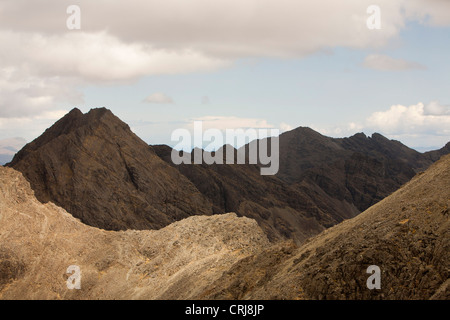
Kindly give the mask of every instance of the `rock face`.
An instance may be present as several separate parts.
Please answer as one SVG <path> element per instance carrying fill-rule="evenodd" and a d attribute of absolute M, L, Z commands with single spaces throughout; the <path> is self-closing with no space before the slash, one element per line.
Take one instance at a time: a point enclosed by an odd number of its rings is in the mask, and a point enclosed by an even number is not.
<path fill-rule="evenodd" d="M 106 231 L 85 225 L 64 210 L 51 203 L 42 204 L 34 196 L 29 184 L 18 171 L 0 166 L 0 299 L 198 299 L 206 294 L 205 288 L 215 281 L 236 262 L 269 246 L 268 240 L 255 221 L 247 218 L 239 218 L 233 213 L 211 216 L 193 216 L 158 230 L 133 231 Z M 81 269 L 81 290 L 68 290 L 67 281 L 71 273 L 67 273 L 67 268 L 73 265 Z"/>
<path fill-rule="evenodd" d="M 212 214 L 211 208 L 207 200 L 188 179 L 163 161 L 119 119 L 105 108 L 91 110 L 87 115 L 77 109 L 73 110 L 47 130 L 38 138 L 24 147 L 14 158 L 9 165 L 22 172 L 31 184 L 37 198 L 43 203 L 51 201 L 65 209 L 86 224 L 108 230 L 143 229 L 157 229 L 194 214 Z"/>
<path fill-rule="evenodd" d="M 343 222 L 310 239 L 300 248 L 290 245 L 277 245 L 244 259 L 235 265 L 218 281 L 212 284 L 211 288 L 216 288 L 209 297 L 213 299 L 404 299 L 450 299 L 450 218 L 449 214 L 450 200 L 450 155 L 446 155 L 425 172 L 421 173 L 397 191 L 354 218 Z M 381 289 L 368 290 L 367 285 L 368 274 L 367 268 L 373 264 L 380 268 Z"/>

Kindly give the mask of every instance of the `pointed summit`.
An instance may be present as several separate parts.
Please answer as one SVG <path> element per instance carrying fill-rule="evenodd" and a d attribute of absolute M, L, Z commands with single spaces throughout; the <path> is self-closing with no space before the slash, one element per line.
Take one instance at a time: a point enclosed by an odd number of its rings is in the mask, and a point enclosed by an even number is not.
<path fill-rule="evenodd" d="M 109 123 L 109 125 L 114 124 L 123 128 L 125 130 L 130 128 L 118 118 L 114 116 L 112 112 L 108 109 L 104 108 L 91 109 L 88 113 L 84 114 L 77 108 L 74 108 L 63 117 L 56 122 L 40 136 L 30 143 L 15 156 L 19 159 L 14 159 L 13 162 L 15 162 L 22 157 L 24 152 L 28 152 L 39 148 L 63 135 L 74 133 L 82 128 L 86 131 L 86 127 L 92 129 L 100 124 L 101 119 L 104 117 L 103 124 Z"/>
<path fill-rule="evenodd" d="M 106 108 L 98 108 L 83 114 L 79 109 L 74 109 L 48 129 L 39 137 L 21 150 L 9 165 L 22 172 L 35 191 L 36 197 L 42 202 L 50 201 L 62 207 L 85 223 L 100 228 L 113 230 L 130 229 L 157 229 L 177 220 L 196 214 L 211 214 L 211 206 L 191 183 L 175 169 L 160 159 L 149 146 L 132 132 L 129 127 Z"/>

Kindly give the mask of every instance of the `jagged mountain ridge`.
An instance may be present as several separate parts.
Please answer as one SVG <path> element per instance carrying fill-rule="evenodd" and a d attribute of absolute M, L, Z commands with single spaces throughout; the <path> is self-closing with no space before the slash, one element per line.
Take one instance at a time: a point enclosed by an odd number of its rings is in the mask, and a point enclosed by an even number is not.
<path fill-rule="evenodd" d="M 339 222 L 343 220 L 354 216 L 370 207 L 390 194 L 412 178 L 416 173 L 425 169 L 438 159 L 437 154 L 443 155 L 449 152 L 448 147 L 432 152 L 433 156 L 428 153 L 422 154 L 394 140 L 390 140 L 376 132 L 369 137 L 362 133 L 359 133 L 347 138 L 332 138 L 324 136 L 308 128 L 301 127 L 285 133 L 280 136 L 280 169 L 277 176 L 291 186 L 306 193 L 312 198 L 318 197 L 325 200 L 317 204 L 321 210 L 327 212 Z"/>
<path fill-rule="evenodd" d="M 322 231 L 325 227 L 315 218 L 325 216 L 317 208 L 314 202 L 297 191 L 291 189 L 274 176 L 263 179 L 255 166 L 217 166 L 212 169 L 189 165 L 180 171 L 170 162 L 163 161 L 155 152 L 159 148 L 148 146 L 131 131 L 129 127 L 104 107 L 83 114 L 77 109 L 73 110 L 47 130 L 38 138 L 23 148 L 8 165 L 22 172 L 30 183 L 40 201 L 45 202 L 51 201 L 65 209 L 86 224 L 108 230 L 143 229 L 157 229 L 192 215 L 206 215 L 230 212 L 256 219 L 272 241 L 291 238 L 299 242 Z M 202 188 L 197 179 L 190 180 L 187 172 L 191 171 L 195 173 L 201 172 L 201 181 L 208 181 Z"/>
<path fill-rule="evenodd" d="M 298 128 L 280 135 L 280 172 L 275 176 L 265 177 L 261 176 L 257 165 L 174 165 L 170 158 L 171 148 L 166 146 L 148 146 L 131 131 L 129 127 L 104 107 L 83 114 L 77 109 L 73 110 L 20 151 L 9 165 L 23 173 L 35 191 L 38 199 L 43 202 L 51 201 L 62 207 L 87 224 L 109 230 L 140 229 L 157 229 L 194 214 L 206 215 L 230 212 L 256 219 L 271 240 L 292 239 L 299 243 L 329 227 L 354 216 L 394 191 L 413 176 L 416 170 L 426 168 L 437 154 L 423 155 L 399 143 L 374 134 L 371 139 L 360 133 L 350 138 L 336 139 L 326 137 L 308 128 Z"/>
<path fill-rule="evenodd" d="M 196 165 L 179 165 L 175 166 L 204 194 L 214 202 L 217 212 L 240 211 L 239 204 L 245 200 L 248 193 L 258 185 L 270 184 L 275 181 L 279 185 L 283 185 L 283 194 L 288 196 L 286 201 L 293 207 L 312 216 L 323 226 L 327 228 L 346 219 L 352 218 L 372 205 L 386 197 L 412 178 L 417 172 L 425 169 L 437 159 L 437 155 L 443 155 L 449 152 L 448 145 L 442 149 L 423 154 L 409 148 L 397 141 L 388 139 L 379 134 L 375 133 L 370 137 L 360 133 L 348 138 L 337 139 L 324 136 L 310 128 L 301 127 L 282 134 L 279 139 L 280 149 L 280 170 L 275 177 L 260 177 L 259 182 L 254 179 L 248 184 L 250 173 L 255 173 L 260 166 L 254 165 Z M 241 175 L 228 194 L 221 196 L 221 192 L 212 191 L 221 188 L 229 177 Z M 171 165 L 171 148 L 167 146 L 152 146 L 157 154 Z M 248 156 L 250 145 L 259 142 L 255 141 L 242 147 Z M 237 168 L 253 168 L 244 172 Z M 227 206 L 227 202 L 231 202 L 235 205 Z M 272 142 L 269 137 L 268 146 Z M 271 190 L 277 194 L 276 188 Z"/>

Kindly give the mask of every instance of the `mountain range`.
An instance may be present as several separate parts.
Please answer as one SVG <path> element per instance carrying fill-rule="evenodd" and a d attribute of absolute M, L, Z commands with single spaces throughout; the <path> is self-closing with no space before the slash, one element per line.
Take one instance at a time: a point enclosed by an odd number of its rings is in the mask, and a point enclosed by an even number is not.
<path fill-rule="evenodd" d="M 256 220 L 271 242 L 292 239 L 298 244 L 332 226 L 357 215 L 393 192 L 419 172 L 424 170 L 441 156 L 450 152 L 450 144 L 437 151 L 421 153 L 376 133 L 369 137 L 361 133 L 348 138 L 337 139 L 324 136 L 308 128 L 301 127 L 280 135 L 280 168 L 277 176 L 260 176 L 259 165 L 220 165 L 192 164 L 173 165 L 170 156 L 172 149 L 164 145 L 149 146 L 132 132 L 129 127 L 106 108 L 97 108 L 83 114 L 79 109 L 74 109 L 17 153 L 9 166 L 21 172 L 30 183 L 38 200 L 44 203 L 51 201 L 88 225 L 107 230 L 129 230 L 161 229 L 172 223 L 194 215 L 211 215 L 231 212 Z"/>
<path fill-rule="evenodd" d="M 443 157 L 424 172 L 419 173 L 401 188 L 357 216 L 340 223 L 297 245 L 292 240 L 271 243 L 256 221 L 233 213 L 189 217 L 158 230 L 143 230 L 109 231 L 86 225 L 65 210 L 52 203 L 43 204 L 36 199 L 29 182 L 15 169 L 0 166 L 0 299 L 83 299 L 289 299 L 450 299 L 450 226 L 449 214 L 450 154 Z M 374 265 L 380 269 L 380 289 L 367 288 L 368 267 Z M 81 270 L 80 290 L 71 290 L 67 285 L 70 280 L 69 268 L 74 266 Z"/>

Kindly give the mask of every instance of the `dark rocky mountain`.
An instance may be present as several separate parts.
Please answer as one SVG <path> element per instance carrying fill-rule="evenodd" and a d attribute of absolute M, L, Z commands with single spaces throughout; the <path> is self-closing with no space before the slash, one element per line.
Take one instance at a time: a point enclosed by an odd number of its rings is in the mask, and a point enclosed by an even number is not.
<path fill-rule="evenodd" d="M 233 212 L 256 220 L 271 240 L 293 239 L 298 243 L 346 219 L 351 218 L 396 190 L 414 176 L 415 172 L 429 166 L 440 153 L 444 154 L 449 151 L 444 148 L 433 153 L 421 154 L 395 141 L 391 141 L 378 134 L 367 137 L 361 133 L 349 138 L 337 139 L 326 137 L 308 128 L 298 128 L 280 135 L 280 170 L 276 176 L 261 176 L 259 165 L 194 165 L 188 164 L 174 165 L 170 157 L 172 150 L 169 146 L 148 146 L 131 131 L 128 126 L 103 107 L 83 114 L 77 109 L 73 110 L 17 154 L 9 166 L 23 173 L 42 202 L 52 201 L 89 225 L 111 230 L 128 229 L 157 229 L 192 215 L 206 215 Z"/>
<path fill-rule="evenodd" d="M 445 146 L 440 149 L 432 151 L 425 152 L 424 155 L 429 159 L 432 161 L 436 161 L 440 159 L 442 156 L 450 153 L 450 142 L 448 142 Z"/>
<path fill-rule="evenodd" d="M 244 204 L 249 201 L 260 203 L 263 208 L 270 208 L 267 202 L 261 201 L 261 194 L 267 199 L 273 196 L 309 217 L 313 217 L 321 226 L 328 228 L 346 219 L 352 218 L 395 191 L 408 181 L 418 172 L 424 170 L 442 155 L 449 153 L 449 145 L 439 150 L 423 154 L 412 149 L 395 140 L 390 140 L 375 132 L 370 138 L 361 132 L 351 137 L 338 139 L 327 137 L 309 128 L 300 127 L 280 135 L 280 170 L 276 176 L 260 176 L 258 165 L 179 165 L 175 166 L 204 194 L 213 202 L 216 214 L 231 211 L 242 214 L 245 209 Z M 168 163 L 172 163 L 170 156 L 172 149 L 167 146 L 153 146 L 156 153 Z M 255 215 L 250 212 L 243 214 L 258 220 L 259 214 Z M 263 185 L 265 192 L 255 191 Z M 289 238 L 292 233 L 288 231 L 283 234 Z M 283 222 L 292 220 L 283 215 Z M 248 155 L 249 145 L 243 147 Z M 281 193 L 276 186 L 284 186 Z M 295 223 L 285 223 L 295 227 Z"/>
<path fill-rule="evenodd" d="M 312 198 L 320 197 L 323 201 L 317 203 L 321 210 L 329 213 L 338 222 L 356 215 L 386 197 L 412 178 L 417 172 L 425 170 L 442 155 L 449 153 L 448 146 L 436 151 L 426 154 L 422 154 L 394 140 L 390 140 L 377 133 L 368 138 L 363 132 L 347 138 L 336 139 L 324 136 L 308 128 L 301 127 L 285 133 L 280 136 L 280 169 L 277 176 L 291 186 L 306 193 Z"/>
<path fill-rule="evenodd" d="M 192 215 L 210 215 L 212 211 L 208 201 L 187 178 L 160 159 L 147 144 L 130 131 L 129 127 L 105 108 L 91 110 L 87 115 L 77 109 L 73 110 L 47 130 L 38 138 L 24 147 L 8 165 L 23 173 L 35 192 L 37 198 L 42 202 L 50 201 L 62 207 L 88 225 L 110 230 L 137 229 L 157 229 Z"/>
<path fill-rule="evenodd" d="M 312 214 L 317 221 L 326 228 L 334 225 L 346 219 L 352 218 L 398 189 L 418 172 L 424 170 L 441 156 L 449 153 L 449 144 L 442 149 L 423 154 L 411 149 L 397 141 L 388 139 L 375 132 L 370 138 L 361 132 L 351 137 L 337 139 L 324 136 L 310 128 L 301 127 L 285 133 L 279 136 L 280 167 L 276 177 L 285 184 L 285 189 L 290 191 L 290 198 L 302 196 L 299 202 L 305 204 L 305 198 L 315 206 L 303 206 L 303 210 Z M 204 166 L 194 169 L 187 167 L 177 166 L 179 170 L 198 186 L 204 184 L 205 180 L 200 178 L 199 170 L 211 170 L 214 166 Z M 163 159 L 170 162 L 170 148 L 164 152 Z M 251 144 L 258 143 L 254 141 L 242 147 L 248 156 Z M 273 180 L 275 177 L 266 178 L 260 176 L 261 180 Z M 245 194 L 245 190 L 238 192 L 239 196 Z M 242 173 L 240 180 L 248 178 Z M 236 170 L 233 164 L 228 170 Z M 204 177 L 211 177 L 211 174 L 203 174 Z M 232 189 L 239 190 L 239 184 Z M 235 205 L 232 210 L 239 212 Z M 268 143 L 270 149 L 271 138 Z M 161 152 L 155 152 L 161 156 Z"/>

